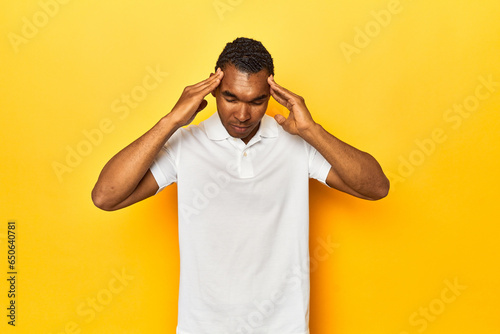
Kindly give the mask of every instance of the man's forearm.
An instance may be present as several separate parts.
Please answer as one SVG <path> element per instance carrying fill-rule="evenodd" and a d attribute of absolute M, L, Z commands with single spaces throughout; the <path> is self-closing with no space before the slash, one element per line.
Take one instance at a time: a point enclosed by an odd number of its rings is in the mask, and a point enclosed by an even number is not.
<path fill-rule="evenodd" d="M 389 188 L 389 181 L 383 172 L 381 167 L 374 157 L 367 153 L 359 150 L 340 140 L 325 130 L 321 125 L 317 123 L 300 136 L 317 150 L 330 164 L 335 171 L 345 184 L 357 192 L 369 198 L 380 198 L 386 195 Z"/>
<path fill-rule="evenodd" d="M 169 114 L 161 119 L 156 125 L 143 135 L 115 155 L 104 167 L 92 192 L 92 198 L 95 203 L 99 203 L 99 206 L 106 206 L 111 207 L 125 200 L 135 189 L 148 170 L 158 153 L 162 147 L 179 127 Z"/>

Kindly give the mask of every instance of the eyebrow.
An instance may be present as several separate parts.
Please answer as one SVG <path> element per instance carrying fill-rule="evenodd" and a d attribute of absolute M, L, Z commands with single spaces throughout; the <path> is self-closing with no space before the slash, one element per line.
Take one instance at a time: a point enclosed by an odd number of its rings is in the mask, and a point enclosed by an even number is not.
<path fill-rule="evenodd" d="M 234 98 L 239 99 L 235 94 L 227 90 L 226 90 L 222 92 L 222 95 L 229 97 L 230 97 Z M 260 100 L 261 100 L 268 97 L 268 94 L 264 94 L 262 95 L 257 97 L 251 100 L 250 102 L 254 102 Z"/>

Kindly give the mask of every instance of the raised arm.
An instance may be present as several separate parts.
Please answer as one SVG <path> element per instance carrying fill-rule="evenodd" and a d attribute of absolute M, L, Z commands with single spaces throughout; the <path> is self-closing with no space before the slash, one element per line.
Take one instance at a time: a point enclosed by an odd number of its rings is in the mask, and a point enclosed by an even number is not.
<path fill-rule="evenodd" d="M 306 106 L 303 98 L 280 86 L 274 81 L 274 77 L 270 76 L 268 80 L 273 97 L 290 111 L 288 118 L 278 114 L 275 118 L 285 131 L 300 136 L 312 146 L 329 162 L 332 167 L 329 172 L 326 181 L 329 186 L 363 199 L 372 200 L 377 200 L 386 196 L 389 189 L 389 181 L 383 172 L 381 167 L 374 157 L 367 153 L 359 150 L 342 141 L 326 131 L 321 125 L 315 122 Z"/>
<path fill-rule="evenodd" d="M 197 114 L 206 107 L 208 103 L 204 98 L 218 86 L 223 76 L 223 72 L 219 68 L 216 73 L 200 83 L 185 88 L 180 98 L 170 113 L 165 116 L 152 128 L 139 138 L 126 147 L 109 160 L 101 172 L 92 192 L 92 200 L 97 207 L 107 211 L 117 210 L 135 203 L 153 195 L 157 192 L 158 186 L 149 169 L 159 151 L 177 129 L 191 123 Z"/>

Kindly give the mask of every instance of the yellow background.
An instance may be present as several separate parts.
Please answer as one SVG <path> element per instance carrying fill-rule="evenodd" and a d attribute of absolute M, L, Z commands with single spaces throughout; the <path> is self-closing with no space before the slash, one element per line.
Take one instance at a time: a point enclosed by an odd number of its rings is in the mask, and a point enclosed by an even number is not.
<path fill-rule="evenodd" d="M 375 202 L 364 201 L 327 188 L 311 180 L 311 225 L 310 245 L 312 261 L 311 334 L 500 333 L 499 220 L 497 205 L 499 159 L 500 84 L 486 89 L 479 78 L 500 82 L 500 1 L 430 0 L 286 1 L 243 0 L 166 1 L 69 1 L 54 6 L 52 1 L 2 1 L 0 13 L 0 139 L 0 260 L 0 333 L 174 333 L 176 324 L 179 256 L 177 238 L 175 185 L 146 201 L 117 212 L 103 212 L 93 206 L 89 194 L 106 160 L 147 130 L 174 105 L 184 87 L 207 78 L 226 42 L 242 35 L 262 41 L 275 59 L 276 81 L 304 98 L 315 119 L 337 137 L 375 156 L 393 182 L 388 198 Z M 7 325 L 7 221 L 17 221 L 17 317 L 15 329 Z M 122 95 L 148 93 L 129 111 L 115 112 Z M 154 90 L 140 90 L 149 69 L 167 72 Z M 313 252 L 329 239 L 336 246 L 328 256 L 314 257 Z M 99 128 L 104 121 L 107 132 L 95 137 L 90 148 L 84 132 Z M 213 97 L 209 96 L 209 105 L 194 122 L 200 122 L 216 110 Z M 85 155 L 67 165 L 68 150 L 80 149 Z M 459 115 L 452 107 L 466 103 L 472 111 Z M 447 285 L 456 282 L 462 287 L 454 295 Z M 115 272 L 126 273 L 125 283 L 116 281 Z M 271 103 L 269 113 L 283 112 L 279 105 Z M 68 167 L 58 177 L 53 165 Z M 98 300 L 92 317 L 89 302 Z M 39 27 L 27 28 L 35 21 Z"/>

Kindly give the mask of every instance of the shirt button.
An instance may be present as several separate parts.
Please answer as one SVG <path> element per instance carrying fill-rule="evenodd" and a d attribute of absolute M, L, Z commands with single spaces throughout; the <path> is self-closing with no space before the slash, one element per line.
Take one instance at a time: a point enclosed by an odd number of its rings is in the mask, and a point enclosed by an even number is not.
<path fill-rule="evenodd" d="M 245 151 L 243 155 L 246 157 L 247 155 L 247 153 Z"/>

